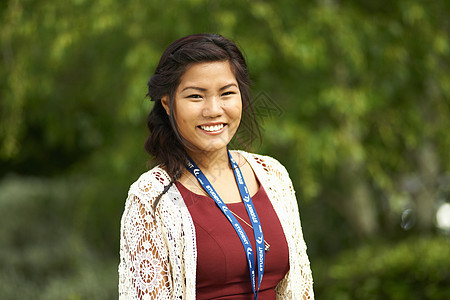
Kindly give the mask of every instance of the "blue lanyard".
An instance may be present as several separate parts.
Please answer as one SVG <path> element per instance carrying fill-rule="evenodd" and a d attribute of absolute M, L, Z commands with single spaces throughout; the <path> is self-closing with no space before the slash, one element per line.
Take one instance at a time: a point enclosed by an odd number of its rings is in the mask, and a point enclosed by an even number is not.
<path fill-rule="evenodd" d="M 239 190 L 252 225 L 257 249 L 258 281 L 258 285 L 256 289 L 256 278 L 254 262 L 254 252 L 249 240 L 244 230 L 214 189 L 204 174 L 191 158 L 188 157 L 188 162 L 186 163 L 186 167 L 196 178 L 207 193 L 213 198 L 217 205 L 233 226 L 241 241 L 245 251 L 250 272 L 250 277 L 254 294 L 254 299 L 256 300 L 257 298 L 264 272 L 265 253 L 264 246 L 264 238 L 262 229 L 260 222 L 243 177 L 238 165 L 231 155 L 232 154 L 228 151 L 229 158 L 236 180 Z"/>

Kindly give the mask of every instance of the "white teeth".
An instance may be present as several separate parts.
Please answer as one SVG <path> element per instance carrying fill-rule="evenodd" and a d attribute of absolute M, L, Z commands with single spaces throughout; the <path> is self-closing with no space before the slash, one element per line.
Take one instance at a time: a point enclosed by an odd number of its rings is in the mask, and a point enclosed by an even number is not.
<path fill-rule="evenodd" d="M 200 128 L 206 131 L 210 132 L 217 131 L 223 128 L 224 126 L 224 124 L 217 124 L 219 125 L 207 126 L 200 126 Z"/>

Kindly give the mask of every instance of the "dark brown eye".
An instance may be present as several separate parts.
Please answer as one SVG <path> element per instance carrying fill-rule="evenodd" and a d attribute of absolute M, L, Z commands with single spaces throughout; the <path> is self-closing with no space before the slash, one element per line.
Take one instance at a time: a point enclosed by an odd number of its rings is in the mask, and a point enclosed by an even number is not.
<path fill-rule="evenodd" d="M 235 94 L 235 92 L 229 91 L 224 93 L 223 92 L 222 96 L 226 96 L 230 95 Z"/>

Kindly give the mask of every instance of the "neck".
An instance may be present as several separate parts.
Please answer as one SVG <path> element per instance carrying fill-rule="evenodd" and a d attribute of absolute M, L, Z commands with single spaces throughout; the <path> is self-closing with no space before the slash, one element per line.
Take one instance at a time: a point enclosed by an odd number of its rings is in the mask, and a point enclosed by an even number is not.
<path fill-rule="evenodd" d="M 191 151 L 187 153 L 191 158 L 200 168 L 204 173 L 215 173 L 220 172 L 224 170 L 229 169 L 229 163 L 228 152 L 226 148 L 215 151 Z"/>

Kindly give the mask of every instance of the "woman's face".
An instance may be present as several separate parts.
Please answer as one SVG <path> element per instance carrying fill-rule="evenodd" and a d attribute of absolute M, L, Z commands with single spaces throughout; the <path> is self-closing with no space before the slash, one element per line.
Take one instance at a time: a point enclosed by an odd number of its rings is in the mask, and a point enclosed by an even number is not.
<path fill-rule="evenodd" d="M 228 144 L 236 132 L 241 119 L 242 107 L 242 101 L 238 83 L 231 69 L 229 61 L 217 61 L 213 62 L 197 63 L 188 68 L 181 78 L 181 81 L 176 91 L 174 101 L 174 115 L 180 134 L 193 146 L 199 150 L 204 151 L 214 151 L 224 149 Z M 169 99 L 166 97 L 162 99 L 163 105 L 167 112 L 169 111 Z"/>

